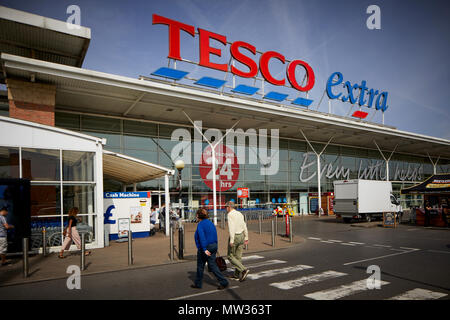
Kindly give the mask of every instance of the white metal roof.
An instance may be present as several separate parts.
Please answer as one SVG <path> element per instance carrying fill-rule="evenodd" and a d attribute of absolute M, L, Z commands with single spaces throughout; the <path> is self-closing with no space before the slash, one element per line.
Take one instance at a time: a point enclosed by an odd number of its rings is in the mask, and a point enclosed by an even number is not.
<path fill-rule="evenodd" d="M 387 126 L 364 122 L 299 108 L 272 104 L 262 101 L 253 101 L 237 96 L 222 95 L 203 90 L 185 87 L 174 83 L 142 80 L 15 56 L 2 53 L 0 60 L 6 70 L 6 76 L 28 78 L 34 73 L 37 81 L 57 85 L 56 110 L 96 114 L 169 123 L 182 126 L 191 126 L 182 111 L 186 112 L 194 120 L 203 120 L 203 128 L 229 129 L 240 118 L 238 127 L 245 130 L 249 128 L 260 129 L 280 129 L 280 137 L 304 140 L 300 128 L 311 142 L 325 143 L 333 136 L 331 144 L 358 147 L 377 150 L 374 140 L 383 151 L 393 151 L 398 143 L 396 152 L 416 155 L 438 157 L 450 159 L 450 140 L 403 131 Z"/>
<path fill-rule="evenodd" d="M 101 149 L 106 143 L 106 139 L 92 136 L 73 131 L 8 117 L 0 116 L 0 146 L 47 149 L 57 149 L 96 152 L 99 147 L 102 152 L 103 164 L 103 172 L 104 176 L 128 184 L 151 180 L 161 177 L 167 174 L 173 175 L 175 171 L 170 169 L 131 157 L 125 155 Z M 70 159 L 70 154 L 65 158 L 76 162 L 76 155 L 73 155 L 74 159 Z"/>
<path fill-rule="evenodd" d="M 87 51 L 91 37 L 91 29 L 79 25 L 77 28 L 70 28 L 66 22 L 53 19 L 1 6 L 0 7 L 0 52 L 38 59 L 67 65 L 81 67 Z M 0 77 L 3 76 L 0 66 Z"/>
<path fill-rule="evenodd" d="M 103 172 L 105 177 L 109 177 L 128 184 L 146 181 L 162 177 L 167 174 L 172 175 L 174 174 L 174 170 L 163 167 L 128 156 L 105 150 L 103 152 Z"/>

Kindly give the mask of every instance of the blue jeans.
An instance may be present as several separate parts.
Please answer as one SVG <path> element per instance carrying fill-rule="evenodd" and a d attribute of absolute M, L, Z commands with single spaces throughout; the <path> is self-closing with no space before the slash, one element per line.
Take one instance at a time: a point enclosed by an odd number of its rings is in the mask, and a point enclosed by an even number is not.
<path fill-rule="evenodd" d="M 195 286 L 202 287 L 202 282 L 205 264 L 207 262 L 210 269 L 216 278 L 222 286 L 228 286 L 228 281 L 222 274 L 219 269 L 216 263 L 216 255 L 218 247 L 217 248 L 217 243 L 213 243 L 208 245 L 206 249 L 212 254 L 208 257 L 204 252 L 198 249 L 197 256 L 197 270 L 195 282 Z"/>

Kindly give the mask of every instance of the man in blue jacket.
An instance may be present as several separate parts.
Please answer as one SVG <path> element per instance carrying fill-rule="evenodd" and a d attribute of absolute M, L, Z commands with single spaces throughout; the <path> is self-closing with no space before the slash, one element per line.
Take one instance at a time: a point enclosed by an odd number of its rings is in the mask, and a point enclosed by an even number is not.
<path fill-rule="evenodd" d="M 227 288 L 229 284 L 220 271 L 216 263 L 216 255 L 218 248 L 217 232 L 213 223 L 208 218 L 207 210 L 202 208 L 197 211 L 197 219 L 200 220 L 195 235 L 195 241 L 198 249 L 197 256 L 197 269 L 196 278 L 193 285 L 190 287 L 200 289 L 202 286 L 202 282 L 205 263 L 208 262 L 208 266 L 219 282 L 219 290 Z"/>

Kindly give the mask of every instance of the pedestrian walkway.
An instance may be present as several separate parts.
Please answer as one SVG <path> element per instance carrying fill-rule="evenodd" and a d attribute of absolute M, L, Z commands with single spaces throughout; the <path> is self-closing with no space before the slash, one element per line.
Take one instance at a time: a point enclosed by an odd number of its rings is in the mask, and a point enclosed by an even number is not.
<path fill-rule="evenodd" d="M 185 242 L 184 260 L 179 260 L 176 251 L 172 262 L 169 255 L 170 239 L 161 232 L 157 232 L 153 237 L 133 239 L 133 265 L 128 267 L 128 242 L 119 243 L 111 240 L 109 247 L 91 250 L 93 255 L 86 257 L 86 270 L 81 274 L 91 274 L 123 270 L 133 268 L 137 269 L 150 266 L 172 263 L 179 263 L 195 260 L 197 250 L 195 245 L 194 236 L 197 224 L 193 223 L 185 223 Z M 23 277 L 22 258 L 12 259 L 13 265 L 0 267 L 0 286 L 37 281 L 52 279 L 66 278 L 70 275 L 65 272 L 70 265 L 80 265 L 81 258 L 80 253 L 75 251 L 71 253 L 65 253 L 66 259 L 58 259 L 58 253 L 53 253 L 45 257 L 41 255 L 30 256 L 29 261 L 30 266 L 28 279 Z M 262 251 L 286 248 L 302 243 L 305 239 L 294 235 L 292 244 L 287 238 L 277 235 L 274 248 L 272 246 L 271 233 L 266 231 L 261 234 L 251 230 L 257 229 L 258 221 L 249 221 L 249 241 L 248 250 L 244 250 L 244 255 Z M 223 256 L 227 255 L 228 228 L 222 229 L 219 222 L 217 227 L 219 246 L 219 254 Z M 178 232 L 175 232 L 174 243 L 178 248 Z"/>

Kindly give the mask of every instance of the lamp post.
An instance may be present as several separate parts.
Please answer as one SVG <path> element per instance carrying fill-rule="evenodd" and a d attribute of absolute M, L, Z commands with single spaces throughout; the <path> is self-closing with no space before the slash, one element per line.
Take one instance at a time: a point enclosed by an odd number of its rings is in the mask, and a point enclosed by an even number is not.
<path fill-rule="evenodd" d="M 178 198 L 179 196 L 180 213 L 180 215 L 183 210 L 182 211 L 181 205 L 182 183 L 182 175 L 181 175 L 183 168 L 184 170 L 185 165 L 184 161 L 180 159 L 175 162 L 175 167 L 178 171 L 178 185 L 179 191 Z M 185 218 L 183 217 L 182 217 L 183 219 Z"/>

